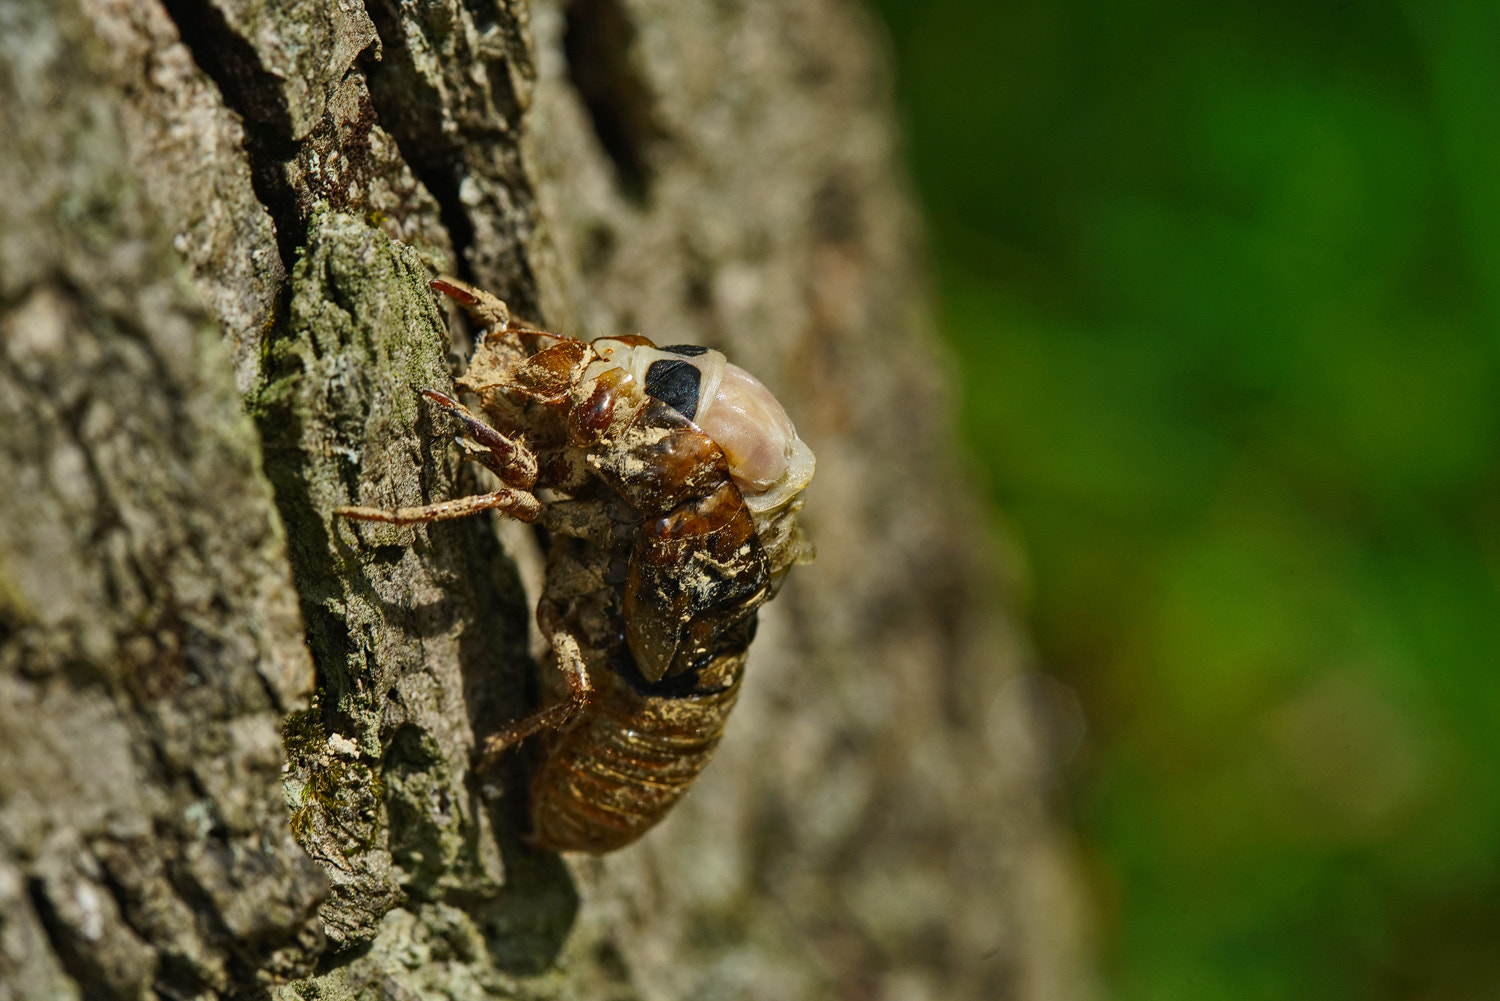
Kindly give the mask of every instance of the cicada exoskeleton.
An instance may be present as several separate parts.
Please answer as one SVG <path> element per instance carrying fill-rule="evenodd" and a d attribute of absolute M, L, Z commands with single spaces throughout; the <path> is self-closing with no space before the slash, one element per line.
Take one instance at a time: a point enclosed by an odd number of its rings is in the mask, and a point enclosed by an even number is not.
<path fill-rule="evenodd" d="M 486 328 L 459 388 L 476 396 L 487 423 L 448 395 L 428 389 L 425 395 L 461 422 L 473 454 L 502 480 L 496 491 L 418 508 L 340 508 L 346 518 L 402 523 L 442 520 L 492 510 L 545 527 L 550 543 L 537 617 L 567 693 L 484 740 L 480 767 L 490 766 L 500 751 L 531 734 L 545 731 L 546 749 L 531 786 L 532 838 L 553 850 L 607 851 L 629 843 L 659 820 L 700 772 L 720 738 L 738 693 L 758 608 L 772 597 L 789 567 L 812 556 L 795 520 L 815 463 L 783 409 L 763 385 L 715 351 L 692 345 L 660 347 L 636 335 L 586 342 L 513 324 L 502 302 L 453 278 L 431 283 L 463 305 Z"/>

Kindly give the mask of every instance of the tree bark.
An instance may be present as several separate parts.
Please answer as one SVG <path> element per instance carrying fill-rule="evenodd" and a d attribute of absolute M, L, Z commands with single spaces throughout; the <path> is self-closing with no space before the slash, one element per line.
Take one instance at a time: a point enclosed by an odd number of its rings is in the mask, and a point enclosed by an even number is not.
<path fill-rule="evenodd" d="M 676 6 L 633 0 L 308 3 L 289 0 L 4 0 L 0 9 L 0 505 L 0 998 L 1081 998 L 1091 991 L 1084 925 L 1065 839 L 1047 816 L 1048 737 L 997 558 L 950 450 L 949 403 L 922 282 L 918 227 L 896 169 L 886 70 L 872 24 L 846 0 Z M 469 335 L 425 287 L 434 272 L 455 273 L 503 296 L 517 314 L 583 336 L 626 332 L 720 347 L 779 393 L 820 462 L 803 521 L 821 553 L 766 610 L 739 708 L 716 760 L 668 820 L 636 845 L 606 857 L 559 858 L 522 843 L 524 753 L 490 784 L 471 773 L 473 744 L 534 699 L 536 539 L 513 525 L 354 526 L 331 517 L 338 504 L 419 504 L 477 488 L 416 390 L 450 387 Z"/>

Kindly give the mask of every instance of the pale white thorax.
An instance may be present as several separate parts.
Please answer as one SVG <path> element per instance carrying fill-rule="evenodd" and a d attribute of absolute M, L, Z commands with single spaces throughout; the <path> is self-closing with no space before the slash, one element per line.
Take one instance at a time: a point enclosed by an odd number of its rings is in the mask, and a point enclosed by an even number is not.
<path fill-rule="evenodd" d="M 801 440 L 784 408 L 758 379 L 726 360 L 721 352 L 696 346 L 668 349 L 625 343 L 605 337 L 592 343 L 602 361 L 595 365 L 622 368 L 645 389 L 676 408 L 714 441 L 724 453 L 731 474 L 752 513 L 759 515 L 784 508 L 803 491 L 814 473 L 815 461 L 810 448 Z M 696 396 L 676 400 L 653 389 L 653 365 L 657 374 L 668 372 L 675 366 L 689 366 L 697 372 Z M 677 390 L 691 383 L 691 378 L 671 380 Z"/>

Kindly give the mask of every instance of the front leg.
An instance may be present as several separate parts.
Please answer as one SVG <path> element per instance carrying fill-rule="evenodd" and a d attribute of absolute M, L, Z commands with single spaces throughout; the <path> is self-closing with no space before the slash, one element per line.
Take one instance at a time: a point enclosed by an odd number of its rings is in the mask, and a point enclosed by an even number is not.
<path fill-rule="evenodd" d="M 480 453 L 481 461 L 499 477 L 504 485 L 495 491 L 422 506 L 385 509 L 357 506 L 341 506 L 334 513 L 347 518 L 401 525 L 458 519 L 487 510 L 495 510 L 521 521 L 533 522 L 541 512 L 540 503 L 530 491 L 536 481 L 538 469 L 536 457 L 521 442 L 510 439 L 476 417 L 458 401 L 436 390 L 424 389 L 421 394 L 435 402 L 462 424 L 467 435 L 486 450 Z"/>
<path fill-rule="evenodd" d="M 440 276 L 429 281 L 429 287 L 453 299 L 486 329 L 505 330 L 510 324 L 510 315 L 507 305 L 493 294 L 450 276 Z"/>
<path fill-rule="evenodd" d="M 466 434 L 487 451 L 482 458 L 483 463 L 494 472 L 506 486 L 528 491 L 535 485 L 538 473 L 537 457 L 519 441 L 512 440 L 482 421 L 456 400 L 436 390 L 422 389 L 422 395 L 435 402 L 463 425 Z"/>

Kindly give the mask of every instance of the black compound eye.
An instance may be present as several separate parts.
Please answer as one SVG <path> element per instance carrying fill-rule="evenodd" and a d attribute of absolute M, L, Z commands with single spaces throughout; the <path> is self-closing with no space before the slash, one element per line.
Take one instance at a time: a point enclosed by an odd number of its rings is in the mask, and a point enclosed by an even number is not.
<path fill-rule="evenodd" d="M 688 362 L 672 360 L 657 360 L 650 365 L 645 376 L 645 388 L 648 394 L 676 410 L 689 420 L 695 419 L 701 375 L 698 369 Z"/>
<path fill-rule="evenodd" d="M 660 350 L 680 355 L 686 357 L 696 357 L 705 353 L 709 350 L 701 345 L 687 344 L 663 346 Z"/>

